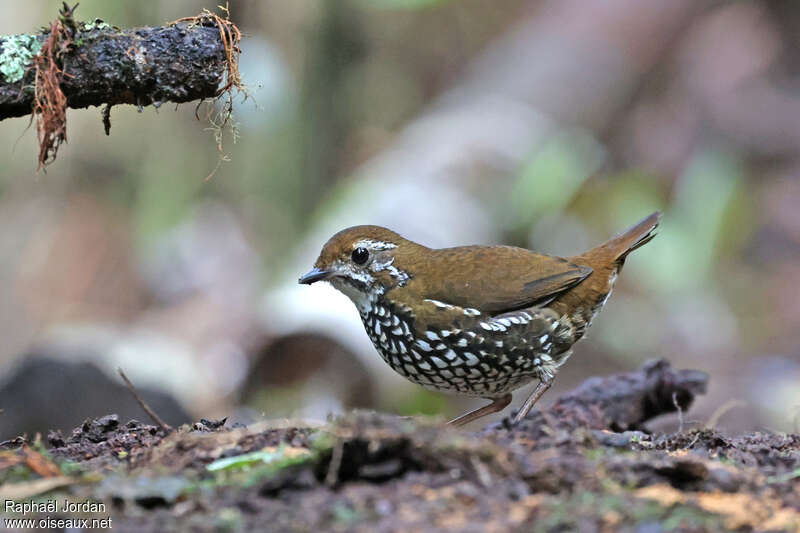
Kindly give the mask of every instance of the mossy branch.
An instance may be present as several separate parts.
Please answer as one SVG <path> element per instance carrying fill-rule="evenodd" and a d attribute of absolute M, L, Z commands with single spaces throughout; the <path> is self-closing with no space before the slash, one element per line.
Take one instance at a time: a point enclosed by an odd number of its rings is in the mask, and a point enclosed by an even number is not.
<path fill-rule="evenodd" d="M 65 74 L 61 85 L 70 108 L 83 108 L 107 104 L 160 105 L 166 102 L 182 103 L 217 96 L 227 71 L 227 57 L 218 28 L 182 22 L 169 27 L 148 27 L 126 30 L 106 28 L 80 32 L 73 38 L 74 48 L 61 55 L 61 67 Z M 10 60 L 0 64 L 0 119 L 24 116 L 32 112 L 34 98 L 32 61 L 21 68 L 17 59 L 32 59 L 35 54 L 27 55 L 23 53 L 9 54 Z M 0 37 L 0 61 L 7 47 L 25 43 L 34 43 L 36 54 L 45 40 L 45 35 Z M 25 72 L 21 78 L 12 77 L 22 68 Z M 12 73 L 11 79 L 4 73 L 8 71 Z"/>
<path fill-rule="evenodd" d="M 57 82 L 54 88 L 64 94 L 66 107 L 79 108 L 105 105 L 132 104 L 139 107 L 217 98 L 235 88 L 241 89 L 237 63 L 241 33 L 228 19 L 206 11 L 199 16 L 181 19 L 165 26 L 128 29 L 115 28 L 99 20 L 92 22 L 78 22 L 72 17 L 74 9 L 65 7 L 59 18 L 38 34 L 0 37 L 0 120 L 33 114 L 46 123 L 50 109 L 42 107 L 42 70 L 50 70 Z M 51 161 L 55 154 L 52 149 L 39 164 Z"/>

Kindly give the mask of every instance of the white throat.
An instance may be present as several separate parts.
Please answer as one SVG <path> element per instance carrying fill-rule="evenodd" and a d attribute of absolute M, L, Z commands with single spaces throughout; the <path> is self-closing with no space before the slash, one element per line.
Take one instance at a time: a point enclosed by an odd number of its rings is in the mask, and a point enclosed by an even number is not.
<path fill-rule="evenodd" d="M 333 286 L 349 298 L 356 306 L 360 314 L 368 314 L 374 305 L 377 296 L 383 293 L 383 289 L 379 287 L 374 291 L 366 293 L 357 289 L 353 286 L 340 278 L 333 278 L 330 281 Z"/>

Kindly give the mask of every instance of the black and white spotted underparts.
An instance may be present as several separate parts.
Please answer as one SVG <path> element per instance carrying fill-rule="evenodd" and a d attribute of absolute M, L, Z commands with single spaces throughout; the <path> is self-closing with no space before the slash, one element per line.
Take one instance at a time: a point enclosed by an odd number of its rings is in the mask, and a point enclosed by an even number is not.
<path fill-rule="evenodd" d="M 549 309 L 535 308 L 511 312 L 496 316 L 486 316 L 476 309 L 459 307 L 435 300 L 425 300 L 426 305 L 435 306 L 434 317 L 441 312 L 442 321 L 437 323 L 453 325 L 440 329 L 416 330 L 412 313 L 406 309 L 399 309 L 378 296 L 361 314 L 367 332 L 379 353 L 393 369 L 413 382 L 434 390 L 456 392 L 484 397 L 501 396 L 536 379 L 550 379 L 570 355 L 569 348 L 573 343 L 575 331 L 568 317 L 559 316 Z"/>

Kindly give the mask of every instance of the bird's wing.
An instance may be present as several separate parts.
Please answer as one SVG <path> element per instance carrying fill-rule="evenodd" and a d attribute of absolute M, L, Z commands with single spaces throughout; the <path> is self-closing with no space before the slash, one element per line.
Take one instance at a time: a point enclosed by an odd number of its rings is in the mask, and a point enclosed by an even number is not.
<path fill-rule="evenodd" d="M 497 314 L 545 303 L 553 299 L 582 281 L 592 273 L 592 267 L 572 263 L 563 258 L 539 254 L 524 249 L 504 246 L 466 247 L 437 250 L 431 259 L 431 267 L 440 274 L 428 283 L 424 290 L 425 297 L 466 308 L 474 308 L 489 314 Z"/>

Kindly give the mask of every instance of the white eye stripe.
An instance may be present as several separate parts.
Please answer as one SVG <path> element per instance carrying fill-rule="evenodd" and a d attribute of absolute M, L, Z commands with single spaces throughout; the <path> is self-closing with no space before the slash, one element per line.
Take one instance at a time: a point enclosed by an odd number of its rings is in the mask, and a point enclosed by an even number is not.
<path fill-rule="evenodd" d="M 368 239 L 363 239 L 355 243 L 355 248 L 360 247 L 367 248 L 373 251 L 380 251 L 384 250 L 393 249 L 398 246 L 394 243 L 382 241 L 376 241 Z"/>

